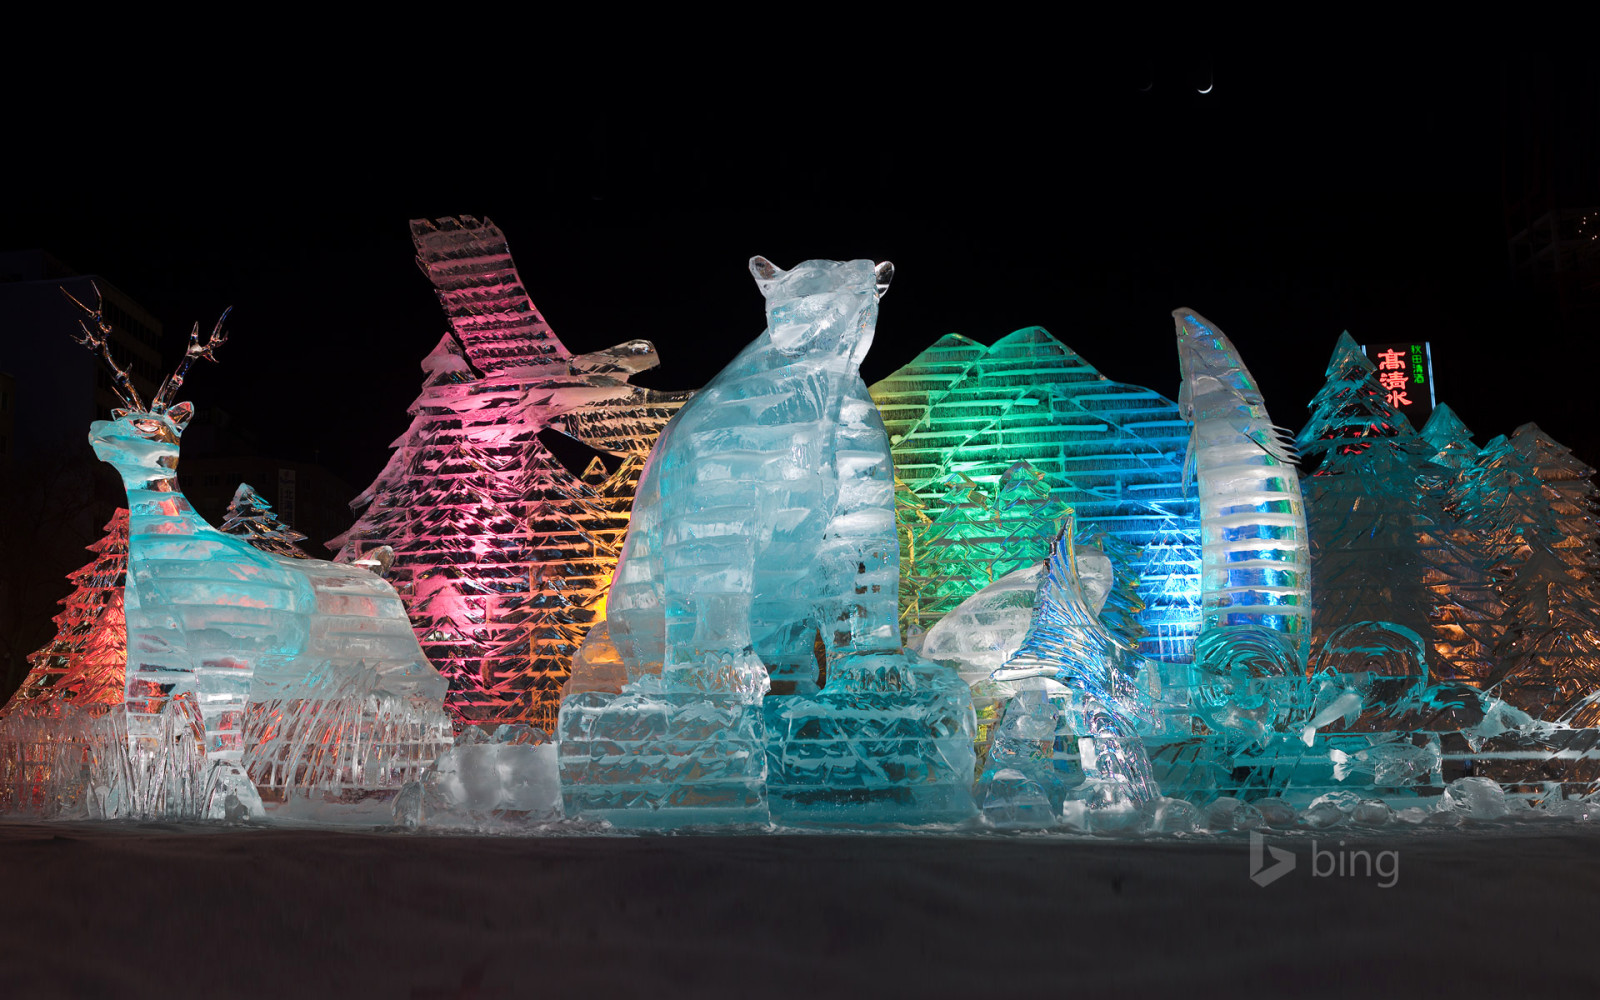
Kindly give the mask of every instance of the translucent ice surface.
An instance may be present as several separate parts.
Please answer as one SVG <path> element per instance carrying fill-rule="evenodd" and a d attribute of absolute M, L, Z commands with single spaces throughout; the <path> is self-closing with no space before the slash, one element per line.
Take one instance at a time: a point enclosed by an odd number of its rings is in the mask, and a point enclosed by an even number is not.
<path fill-rule="evenodd" d="M 1184 308 L 1174 312 L 1182 378 L 1179 407 L 1193 424 L 1190 450 L 1198 484 L 1203 541 L 1201 585 L 1202 631 L 1219 625 L 1258 624 L 1295 636 L 1303 658 L 1310 637 L 1309 558 L 1305 515 L 1293 446 L 1286 431 L 1272 424 L 1256 383 L 1225 334 L 1197 314 Z"/>
<path fill-rule="evenodd" d="M 1072 509 L 1080 526 L 1099 525 L 1137 556 L 1130 577 L 1137 581 L 1139 643 L 1147 656 L 1172 662 L 1188 661 L 1199 623 L 1199 522 L 1195 493 L 1184 489 L 1182 463 L 1188 432 L 1176 403 L 1149 388 L 1113 381 L 1044 328 L 1030 327 L 1005 335 L 989 347 L 956 333 L 940 338 L 910 362 L 870 388 L 892 440 L 900 504 L 903 571 L 901 607 L 906 632 L 928 629 L 974 592 L 1023 566 L 1045 561 L 1065 510 Z"/>
<path fill-rule="evenodd" d="M 573 677 L 560 719 L 562 781 L 569 814 L 629 823 L 810 821 L 825 822 L 935 821 L 970 814 L 973 720 L 969 690 L 954 671 L 901 649 L 897 619 L 898 567 L 892 466 L 888 436 L 858 374 L 892 270 L 888 263 L 808 261 L 787 272 L 758 256 L 749 266 L 767 302 L 768 328 L 678 412 L 650 455 L 608 603 L 606 629 L 593 631 L 575 658 L 595 675 Z M 617 695 L 609 691 L 619 667 L 628 681 Z"/>
<path fill-rule="evenodd" d="M 383 790 L 365 783 L 366 773 L 387 770 L 395 761 L 387 748 L 374 754 L 370 728 L 355 720 L 376 704 L 392 706 L 391 715 L 440 721 L 445 682 L 423 656 L 397 595 L 389 585 L 363 569 L 269 551 L 212 527 L 196 514 L 177 485 L 179 441 L 194 409 L 171 399 L 194 360 L 211 359 L 224 340 L 220 322 L 205 344 L 192 332 L 184 360 L 147 407 L 111 358 L 103 315 L 85 306 L 93 325 L 85 324 L 85 342 L 110 362 L 127 407 L 92 425 L 90 439 L 96 454 L 119 472 L 128 496 L 126 559 L 122 601 L 127 653 L 120 694 L 90 727 L 91 813 L 106 815 L 210 816 L 245 819 L 262 814 L 262 804 L 247 769 L 259 755 L 297 737 L 354 765 L 340 771 L 339 793 Z M 285 762 L 288 785 L 300 781 L 306 764 L 290 755 Z M 283 722 L 255 725 L 267 705 L 286 713 Z M 348 719 L 336 726 L 301 724 L 309 717 Z M 51 687 L 66 695 L 74 689 L 64 672 Z M 247 504 L 235 507 L 236 519 L 261 515 Z M 266 779 L 262 787 L 282 789 L 284 783 Z M 436 755 L 437 747 L 424 747 L 416 755 Z"/>
<path fill-rule="evenodd" d="M 386 574 L 401 595 L 425 653 L 449 682 L 447 706 L 459 724 L 529 724 L 552 730 L 573 653 L 591 625 L 599 620 L 643 465 L 657 434 L 689 394 L 636 387 L 629 379 L 659 363 L 654 345 L 637 339 L 591 354 L 573 355 L 529 298 L 504 233 L 490 220 L 464 216 L 411 222 L 418 263 L 432 285 L 450 326 L 423 362 L 424 384 L 386 467 L 352 505 L 359 519 L 337 540 L 340 562 L 360 562 L 386 546 L 394 555 Z"/>
<path fill-rule="evenodd" d="M 1154 715 L 1154 701 L 1149 690 L 1141 686 L 1152 680 L 1152 664 L 1124 642 L 1106 632 L 1090 608 L 1075 574 L 1070 529 L 1058 540 L 1038 592 L 1033 622 L 1020 650 L 992 675 L 997 681 L 1014 681 L 1032 677 L 1049 679 L 1070 692 L 1065 709 L 1067 727 L 1076 737 L 1086 784 L 1104 787 L 1105 799 L 1084 799 L 1094 808 L 1125 800 L 1141 803 L 1160 794 L 1138 733 L 1141 724 L 1149 725 Z"/>
<path fill-rule="evenodd" d="M 931 628 L 924 639 L 921 654 L 931 659 L 956 662 L 963 677 L 971 684 L 986 679 L 1019 649 L 1031 623 L 1037 589 L 1049 563 L 1043 561 L 1008 574 L 968 598 Z M 1111 560 L 1095 548 L 1076 548 L 1078 575 L 1089 607 L 1097 615 L 1104 606 L 1112 581 Z"/>

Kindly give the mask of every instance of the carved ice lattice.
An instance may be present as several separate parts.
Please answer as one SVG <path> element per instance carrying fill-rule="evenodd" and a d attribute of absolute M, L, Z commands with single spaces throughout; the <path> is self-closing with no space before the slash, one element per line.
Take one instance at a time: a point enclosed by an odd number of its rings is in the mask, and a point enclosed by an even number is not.
<path fill-rule="evenodd" d="M 575 358 L 557 338 L 526 294 L 502 232 L 489 221 L 463 217 L 411 223 L 420 265 L 433 284 L 452 328 L 421 365 L 427 374 L 422 393 L 410 409 L 413 419 L 377 480 L 351 504 L 360 517 L 348 532 L 333 541 L 343 562 L 388 544 L 395 554 L 389 576 L 404 599 L 422 647 L 449 681 L 448 708 L 459 723 L 490 725 L 523 722 L 551 729 L 572 654 L 601 609 L 643 463 L 656 436 L 689 393 L 659 392 L 627 384 L 632 374 L 657 364 L 654 348 L 643 340 Z M 551 428 L 623 460 L 612 474 L 596 463 L 574 475 L 539 440 L 539 431 Z"/>
<path fill-rule="evenodd" d="M 1141 647 L 1148 656 L 1179 663 L 1188 660 L 1199 621 L 1199 534 L 1197 501 L 1182 488 L 1182 459 L 1189 429 L 1176 404 L 1149 389 L 1110 381 L 1044 329 L 1032 327 L 1011 333 L 988 348 L 960 335 L 947 335 L 870 390 L 890 434 L 896 468 L 905 581 L 901 604 L 903 626 L 925 631 L 994 575 L 974 568 L 971 554 L 943 542 L 953 535 L 940 529 L 963 513 L 950 507 L 964 504 L 952 490 L 965 477 L 987 492 L 1000 492 L 1002 480 L 1017 463 L 1025 463 L 1057 509 L 1073 508 L 1080 524 L 1093 524 L 1138 551 L 1138 621 L 1147 634 Z M 987 532 L 980 564 L 1045 560 L 1056 531 L 1027 528 L 1013 511 Z"/>

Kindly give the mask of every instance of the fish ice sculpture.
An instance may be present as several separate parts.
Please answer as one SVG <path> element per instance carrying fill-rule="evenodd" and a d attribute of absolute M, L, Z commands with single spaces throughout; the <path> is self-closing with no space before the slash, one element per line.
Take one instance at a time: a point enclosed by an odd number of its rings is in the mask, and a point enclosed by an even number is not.
<path fill-rule="evenodd" d="M 1174 311 L 1181 373 L 1180 410 L 1193 425 L 1187 464 L 1192 463 L 1198 483 L 1202 536 L 1201 631 L 1232 625 L 1261 625 L 1292 636 L 1304 663 L 1311 633 L 1310 560 L 1305 512 L 1290 434 L 1271 422 L 1256 383 L 1223 331 L 1189 309 Z"/>

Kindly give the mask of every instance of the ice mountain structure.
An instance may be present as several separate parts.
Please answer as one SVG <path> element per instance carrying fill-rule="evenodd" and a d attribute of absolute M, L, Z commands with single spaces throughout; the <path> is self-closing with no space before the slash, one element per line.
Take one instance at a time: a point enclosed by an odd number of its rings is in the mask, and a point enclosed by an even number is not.
<path fill-rule="evenodd" d="M 1112 381 L 1043 328 L 1028 326 L 987 346 L 955 333 L 943 337 L 907 364 L 870 388 L 891 438 L 900 500 L 903 571 L 902 622 L 908 633 L 927 630 L 971 595 L 1010 572 L 1045 561 L 1070 509 L 1080 530 L 1116 538 L 1119 579 L 1138 580 L 1136 621 L 1142 652 L 1155 659 L 1188 662 L 1199 623 L 1199 529 L 1197 500 L 1184 489 L 1182 464 L 1189 428 L 1176 403 L 1145 387 Z"/>

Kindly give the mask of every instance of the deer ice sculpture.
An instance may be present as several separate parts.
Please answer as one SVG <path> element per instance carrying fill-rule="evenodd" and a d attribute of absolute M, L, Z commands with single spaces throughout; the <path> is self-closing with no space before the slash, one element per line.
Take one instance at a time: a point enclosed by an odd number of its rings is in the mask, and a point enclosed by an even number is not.
<path fill-rule="evenodd" d="M 100 312 L 72 299 L 90 315 L 80 342 L 99 352 L 110 367 L 123 408 L 113 410 L 113 420 L 93 422 L 89 438 L 97 456 L 120 472 L 127 492 L 130 525 L 125 600 L 128 647 L 125 696 L 129 748 L 136 762 L 160 755 L 161 712 L 172 700 L 187 694 L 195 699 L 205 726 L 205 752 L 212 761 L 240 761 L 244 755 L 245 712 L 250 702 L 269 700 L 314 672 L 333 678 L 370 671 L 377 675 L 376 690 L 439 709 L 446 683 L 423 655 L 400 600 L 389 584 L 364 569 L 318 560 L 289 558 L 260 551 L 244 539 L 218 531 L 195 512 L 176 484 L 179 439 L 193 412 L 192 404 L 171 402 L 196 358 L 215 360 L 215 351 L 225 340 L 220 319 L 204 345 L 195 326 L 182 362 L 146 407 L 126 371 L 114 363 L 108 342 L 111 329 Z"/>

